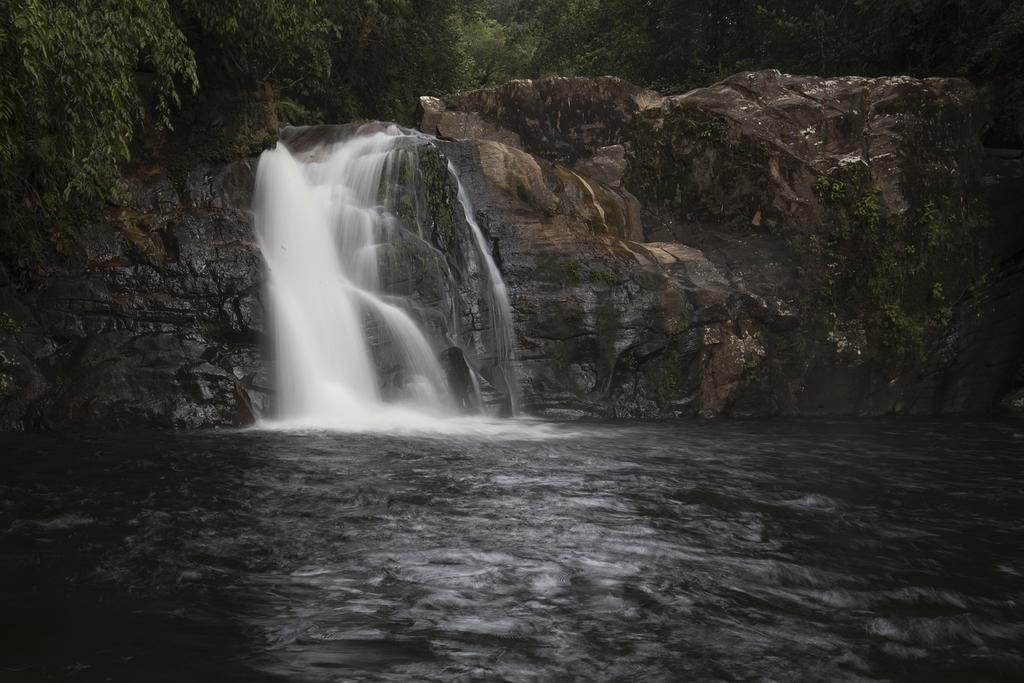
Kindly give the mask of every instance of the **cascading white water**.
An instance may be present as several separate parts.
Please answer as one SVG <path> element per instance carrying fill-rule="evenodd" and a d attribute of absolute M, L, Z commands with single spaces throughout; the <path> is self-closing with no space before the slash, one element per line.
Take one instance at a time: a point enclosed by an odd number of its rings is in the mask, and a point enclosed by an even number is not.
<path fill-rule="evenodd" d="M 449 170 L 456 179 L 458 190 L 458 201 L 473 235 L 474 241 L 484 263 L 489 284 L 488 306 L 490 313 L 490 322 L 494 337 L 495 350 L 497 363 L 507 381 L 507 388 L 511 411 L 514 416 L 518 410 L 518 387 L 514 381 L 513 358 L 514 341 L 511 308 L 507 289 L 500 272 L 488 248 L 483 234 L 474 216 L 474 211 L 463 183 L 459 180 L 454 166 L 449 163 Z"/>
<path fill-rule="evenodd" d="M 274 336 L 278 420 L 287 425 L 342 428 L 413 427 L 458 414 L 435 348 L 408 310 L 411 305 L 381 291 L 380 254 L 391 246 L 397 221 L 386 208 L 393 193 L 394 171 L 404 162 L 403 152 L 427 143 L 424 137 L 392 127 L 315 149 L 300 161 L 282 143 L 262 155 L 256 179 L 255 209 L 258 240 L 268 269 L 268 293 Z M 485 297 L 492 320 L 495 358 L 510 388 L 512 360 L 511 314 L 506 289 L 460 184 L 459 201 L 486 273 L 488 288 Z M 390 371 L 386 392 L 367 331 L 372 326 L 376 340 L 386 339 Z M 424 236 L 417 222 L 414 240 Z M 508 394 L 514 408 L 514 392 Z"/>

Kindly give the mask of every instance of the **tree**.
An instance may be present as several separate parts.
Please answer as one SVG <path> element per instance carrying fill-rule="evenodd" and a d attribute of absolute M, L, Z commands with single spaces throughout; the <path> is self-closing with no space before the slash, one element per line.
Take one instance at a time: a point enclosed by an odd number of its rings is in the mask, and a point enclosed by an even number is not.
<path fill-rule="evenodd" d="M 157 0 L 11 0 L 0 6 L 0 217 L 4 248 L 68 226 L 68 208 L 103 200 L 118 190 L 120 164 L 129 157 L 129 142 L 147 106 L 153 107 L 156 125 L 166 125 L 169 112 L 178 101 L 179 86 L 191 91 L 197 85 L 194 59 L 165 2 Z M 146 99 L 138 86 L 143 80 L 148 83 Z"/>
<path fill-rule="evenodd" d="M 330 61 L 327 49 L 327 26 L 324 0 L 216 0 L 171 0 L 177 22 L 184 30 L 198 63 L 200 80 L 205 84 L 243 88 L 269 83 L 277 88 L 300 92 L 314 91 L 330 74 Z"/>
<path fill-rule="evenodd" d="M 505 24 L 481 11 L 477 11 L 464 18 L 460 27 L 462 47 L 466 60 L 466 84 L 470 87 L 481 87 L 505 82 L 528 73 L 536 46 L 536 40 L 526 32 L 513 25 Z"/>
<path fill-rule="evenodd" d="M 323 121 L 334 122 L 371 118 L 381 118 L 410 123 L 413 115 L 417 96 L 425 94 L 441 94 L 463 83 L 465 71 L 458 30 L 462 4 L 456 0 L 326 0 L 327 47 L 331 63 L 331 74 L 318 95 L 307 100 Z"/>

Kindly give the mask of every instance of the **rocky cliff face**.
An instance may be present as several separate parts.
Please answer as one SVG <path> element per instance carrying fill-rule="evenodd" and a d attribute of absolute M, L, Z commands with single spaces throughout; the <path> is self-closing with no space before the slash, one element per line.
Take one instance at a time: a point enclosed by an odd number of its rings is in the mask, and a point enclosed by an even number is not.
<path fill-rule="evenodd" d="M 248 424 L 267 399 L 260 349 L 263 313 L 259 300 L 261 261 L 246 208 L 252 191 L 254 162 L 250 160 L 212 169 L 199 169 L 173 183 L 160 169 L 134 169 L 125 206 L 110 207 L 103 222 L 82 226 L 79 240 L 29 272 L 0 269 L 0 429 L 190 428 Z"/>
<path fill-rule="evenodd" d="M 960 79 L 862 78 L 823 79 L 761 72 L 737 75 L 708 88 L 667 99 L 615 79 L 545 79 L 463 94 L 446 103 L 426 97 L 421 103 L 421 129 L 444 137 L 472 136 L 490 170 L 481 207 L 500 247 L 515 293 L 528 395 L 539 412 L 573 409 L 599 415 L 964 413 L 990 410 L 1010 387 L 1024 347 L 1021 202 L 1009 199 L 1021 162 L 986 157 L 980 141 L 985 120 L 971 85 Z M 594 214 L 613 197 L 623 206 L 640 206 L 640 227 L 605 228 L 576 206 L 544 213 L 504 185 L 492 150 L 501 147 L 508 165 L 523 166 L 525 155 L 586 183 Z M 557 264 L 564 275 L 552 279 L 547 264 Z M 568 321 L 554 334 L 546 320 Z"/>
<path fill-rule="evenodd" d="M 970 85 L 958 79 L 824 79 L 758 71 L 680 96 L 662 97 L 613 78 L 522 81 L 442 100 L 422 98 L 420 128 L 442 139 L 417 162 L 432 227 L 415 269 L 396 269 L 387 286 L 430 306 L 454 299 L 455 311 L 425 322 L 449 338 L 458 335 L 464 355 L 444 348 L 446 363 L 487 371 L 486 319 L 478 297 L 481 270 L 455 202 L 456 188 L 445 170 L 448 159 L 457 169 L 509 289 L 515 317 L 519 389 L 526 412 L 551 416 L 793 415 L 978 413 L 1019 403 L 1024 361 L 1024 218 L 1020 196 L 1022 160 L 987 156 L 980 142 L 985 119 Z M 39 272 L 0 271 L 0 428 L 189 427 L 246 423 L 269 402 L 262 344 L 261 267 L 248 209 L 255 159 L 168 179 L 159 169 L 136 169 L 131 197 Z M 289 145 L 300 145 L 304 134 L 290 132 Z M 508 394 L 495 378 L 492 395 Z"/>

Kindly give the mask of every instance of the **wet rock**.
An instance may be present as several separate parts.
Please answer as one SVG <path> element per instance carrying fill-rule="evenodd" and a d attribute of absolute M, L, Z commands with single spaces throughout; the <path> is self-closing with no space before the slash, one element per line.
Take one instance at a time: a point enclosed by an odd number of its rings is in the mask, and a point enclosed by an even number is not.
<path fill-rule="evenodd" d="M 574 167 L 583 175 L 615 189 L 621 189 L 623 181 L 628 165 L 625 145 L 617 144 L 598 148 L 591 157 L 577 162 Z"/>
<path fill-rule="evenodd" d="M 478 389 L 479 383 L 474 377 L 474 372 L 469 365 L 462 350 L 457 345 L 446 349 L 438 356 L 445 374 L 450 394 L 464 413 L 475 414 L 481 410 L 480 397 Z"/>
<path fill-rule="evenodd" d="M 980 141 L 983 119 L 972 86 L 960 79 L 792 77 L 772 71 L 735 75 L 713 86 L 665 100 L 638 113 L 628 185 L 645 205 L 645 233 L 651 238 L 681 242 L 702 249 L 754 295 L 797 312 L 797 329 L 782 325 L 786 339 L 775 339 L 768 326 L 766 369 L 774 377 L 769 395 L 756 397 L 759 403 L 794 413 L 974 412 L 991 409 L 1000 392 L 1000 381 L 968 370 L 982 346 L 1000 368 L 1013 361 L 1020 339 L 1015 314 L 988 312 L 980 317 L 1000 341 L 961 340 L 956 362 L 937 368 L 942 347 L 948 351 L 959 317 L 984 300 L 990 272 L 1008 253 L 1001 234 L 1021 232 L 1007 219 L 993 216 L 982 183 L 984 161 Z"/>
<path fill-rule="evenodd" d="M 642 355 L 654 358 L 688 323 L 690 312 L 684 291 L 663 271 L 654 255 L 642 245 L 622 240 L 622 230 L 601 229 L 590 205 L 568 196 L 564 185 L 550 180 L 558 177 L 556 166 L 520 151 L 488 141 L 443 144 L 440 148 L 455 164 L 472 197 L 475 216 L 494 248 L 508 287 L 516 325 L 519 388 L 524 409 L 531 413 L 565 417 L 592 415 L 655 415 L 643 396 L 615 397 L 621 385 L 630 383 L 637 367 L 629 360 Z M 531 185 L 544 186 L 560 201 L 556 211 L 544 210 L 527 190 Z"/>
<path fill-rule="evenodd" d="M 539 159 L 521 150 L 489 140 L 476 141 L 480 166 L 490 185 L 497 188 L 510 204 L 523 204 L 531 210 L 552 217 L 560 214 L 571 217 L 575 225 L 586 225 L 590 232 L 637 240 L 642 239 L 639 202 L 628 192 L 611 189 L 585 177 L 570 168 Z"/>
<path fill-rule="evenodd" d="M 472 139 L 492 141 L 518 148 L 522 146 L 521 138 L 515 133 L 488 122 L 476 112 L 449 110 L 443 101 L 434 97 L 420 97 L 418 111 L 418 126 L 422 131 L 440 138 L 449 140 Z"/>
<path fill-rule="evenodd" d="M 1017 367 L 1024 339 L 1020 326 L 1024 289 L 1016 288 L 1011 261 L 1021 248 L 1020 203 L 1012 190 L 1017 160 L 983 154 L 980 135 L 985 121 L 973 88 L 962 79 L 796 77 L 770 71 L 739 74 L 707 88 L 664 98 L 609 79 L 545 79 L 512 83 L 429 103 L 434 115 L 475 121 L 449 136 L 476 137 L 483 177 L 472 196 L 490 196 L 481 205 L 514 294 L 528 393 L 536 409 L 556 414 L 672 415 L 677 414 L 846 414 L 976 412 L 991 410 L 1009 386 L 1006 369 Z M 595 229 L 599 196 L 613 196 L 619 207 L 640 207 L 643 229 Z M 686 323 L 677 329 L 671 324 L 683 309 Z M 620 294 L 629 282 L 647 286 Z M 637 309 L 648 326 L 636 327 Z M 664 293 L 658 304 L 648 290 Z"/>
<path fill-rule="evenodd" d="M 423 115 L 420 128 L 426 132 L 435 132 L 437 119 L 452 118 L 461 113 L 470 114 L 479 124 L 466 127 L 463 135 L 454 134 L 447 137 L 492 140 L 519 147 L 537 156 L 565 161 L 592 157 L 600 149 L 628 141 L 636 113 L 661 100 L 661 96 L 614 77 L 588 78 L 549 77 L 535 80 L 515 80 L 503 85 L 454 95 L 442 102 L 435 99 L 421 104 Z"/>
<path fill-rule="evenodd" d="M 184 428 L 250 424 L 269 401 L 260 347 L 265 324 L 260 294 L 262 265 L 248 212 L 255 159 L 192 171 L 177 187 L 161 172 L 143 168 L 132 177 L 126 206 L 111 208 L 101 221 L 81 227 L 78 252 L 48 259 L 44 277 L 28 284 L 7 278 L 0 286 L 0 402 L 0 429 L 111 429 L 137 427 Z"/>

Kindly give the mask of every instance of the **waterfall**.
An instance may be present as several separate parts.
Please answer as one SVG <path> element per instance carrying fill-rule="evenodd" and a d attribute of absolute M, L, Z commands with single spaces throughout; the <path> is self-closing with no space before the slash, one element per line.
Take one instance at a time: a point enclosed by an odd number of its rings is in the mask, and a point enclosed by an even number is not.
<path fill-rule="evenodd" d="M 420 191 L 409 192 L 403 183 L 415 182 L 417 151 L 430 143 L 429 137 L 392 127 L 375 126 L 369 133 L 361 131 L 341 142 L 321 143 L 298 154 L 289 150 L 286 141 L 263 153 L 257 170 L 254 208 L 257 238 L 268 272 L 267 295 L 276 372 L 276 419 L 285 424 L 356 429 L 421 424 L 464 414 L 467 403 L 480 407 L 480 368 L 471 368 L 460 348 L 458 303 L 452 295 L 428 311 L 407 292 L 385 291 L 384 274 L 392 274 L 397 262 L 408 270 L 431 259 L 452 290 L 456 289 L 446 255 L 431 242 L 423 227 L 427 208 Z M 478 297 L 489 313 L 492 337 L 486 350 L 501 376 L 494 386 L 505 392 L 514 412 L 516 405 L 511 311 L 507 292 L 461 183 L 450 166 L 446 167 L 457 183 L 457 202 L 483 273 Z M 452 363 L 462 363 L 463 382 L 453 382 Z M 477 394 L 470 402 L 462 395 L 468 391 Z"/>
<path fill-rule="evenodd" d="M 518 386 L 514 380 L 514 360 L 513 356 L 514 340 L 511 307 L 505 283 L 490 251 L 487 247 L 485 238 L 475 218 L 473 208 L 463 184 L 459 179 L 455 167 L 449 161 L 449 170 L 456 179 L 458 190 L 457 195 L 459 203 L 485 266 L 489 285 L 488 300 L 490 315 L 490 328 L 493 332 L 497 363 L 506 381 L 511 413 L 515 415 L 518 409 Z"/>

